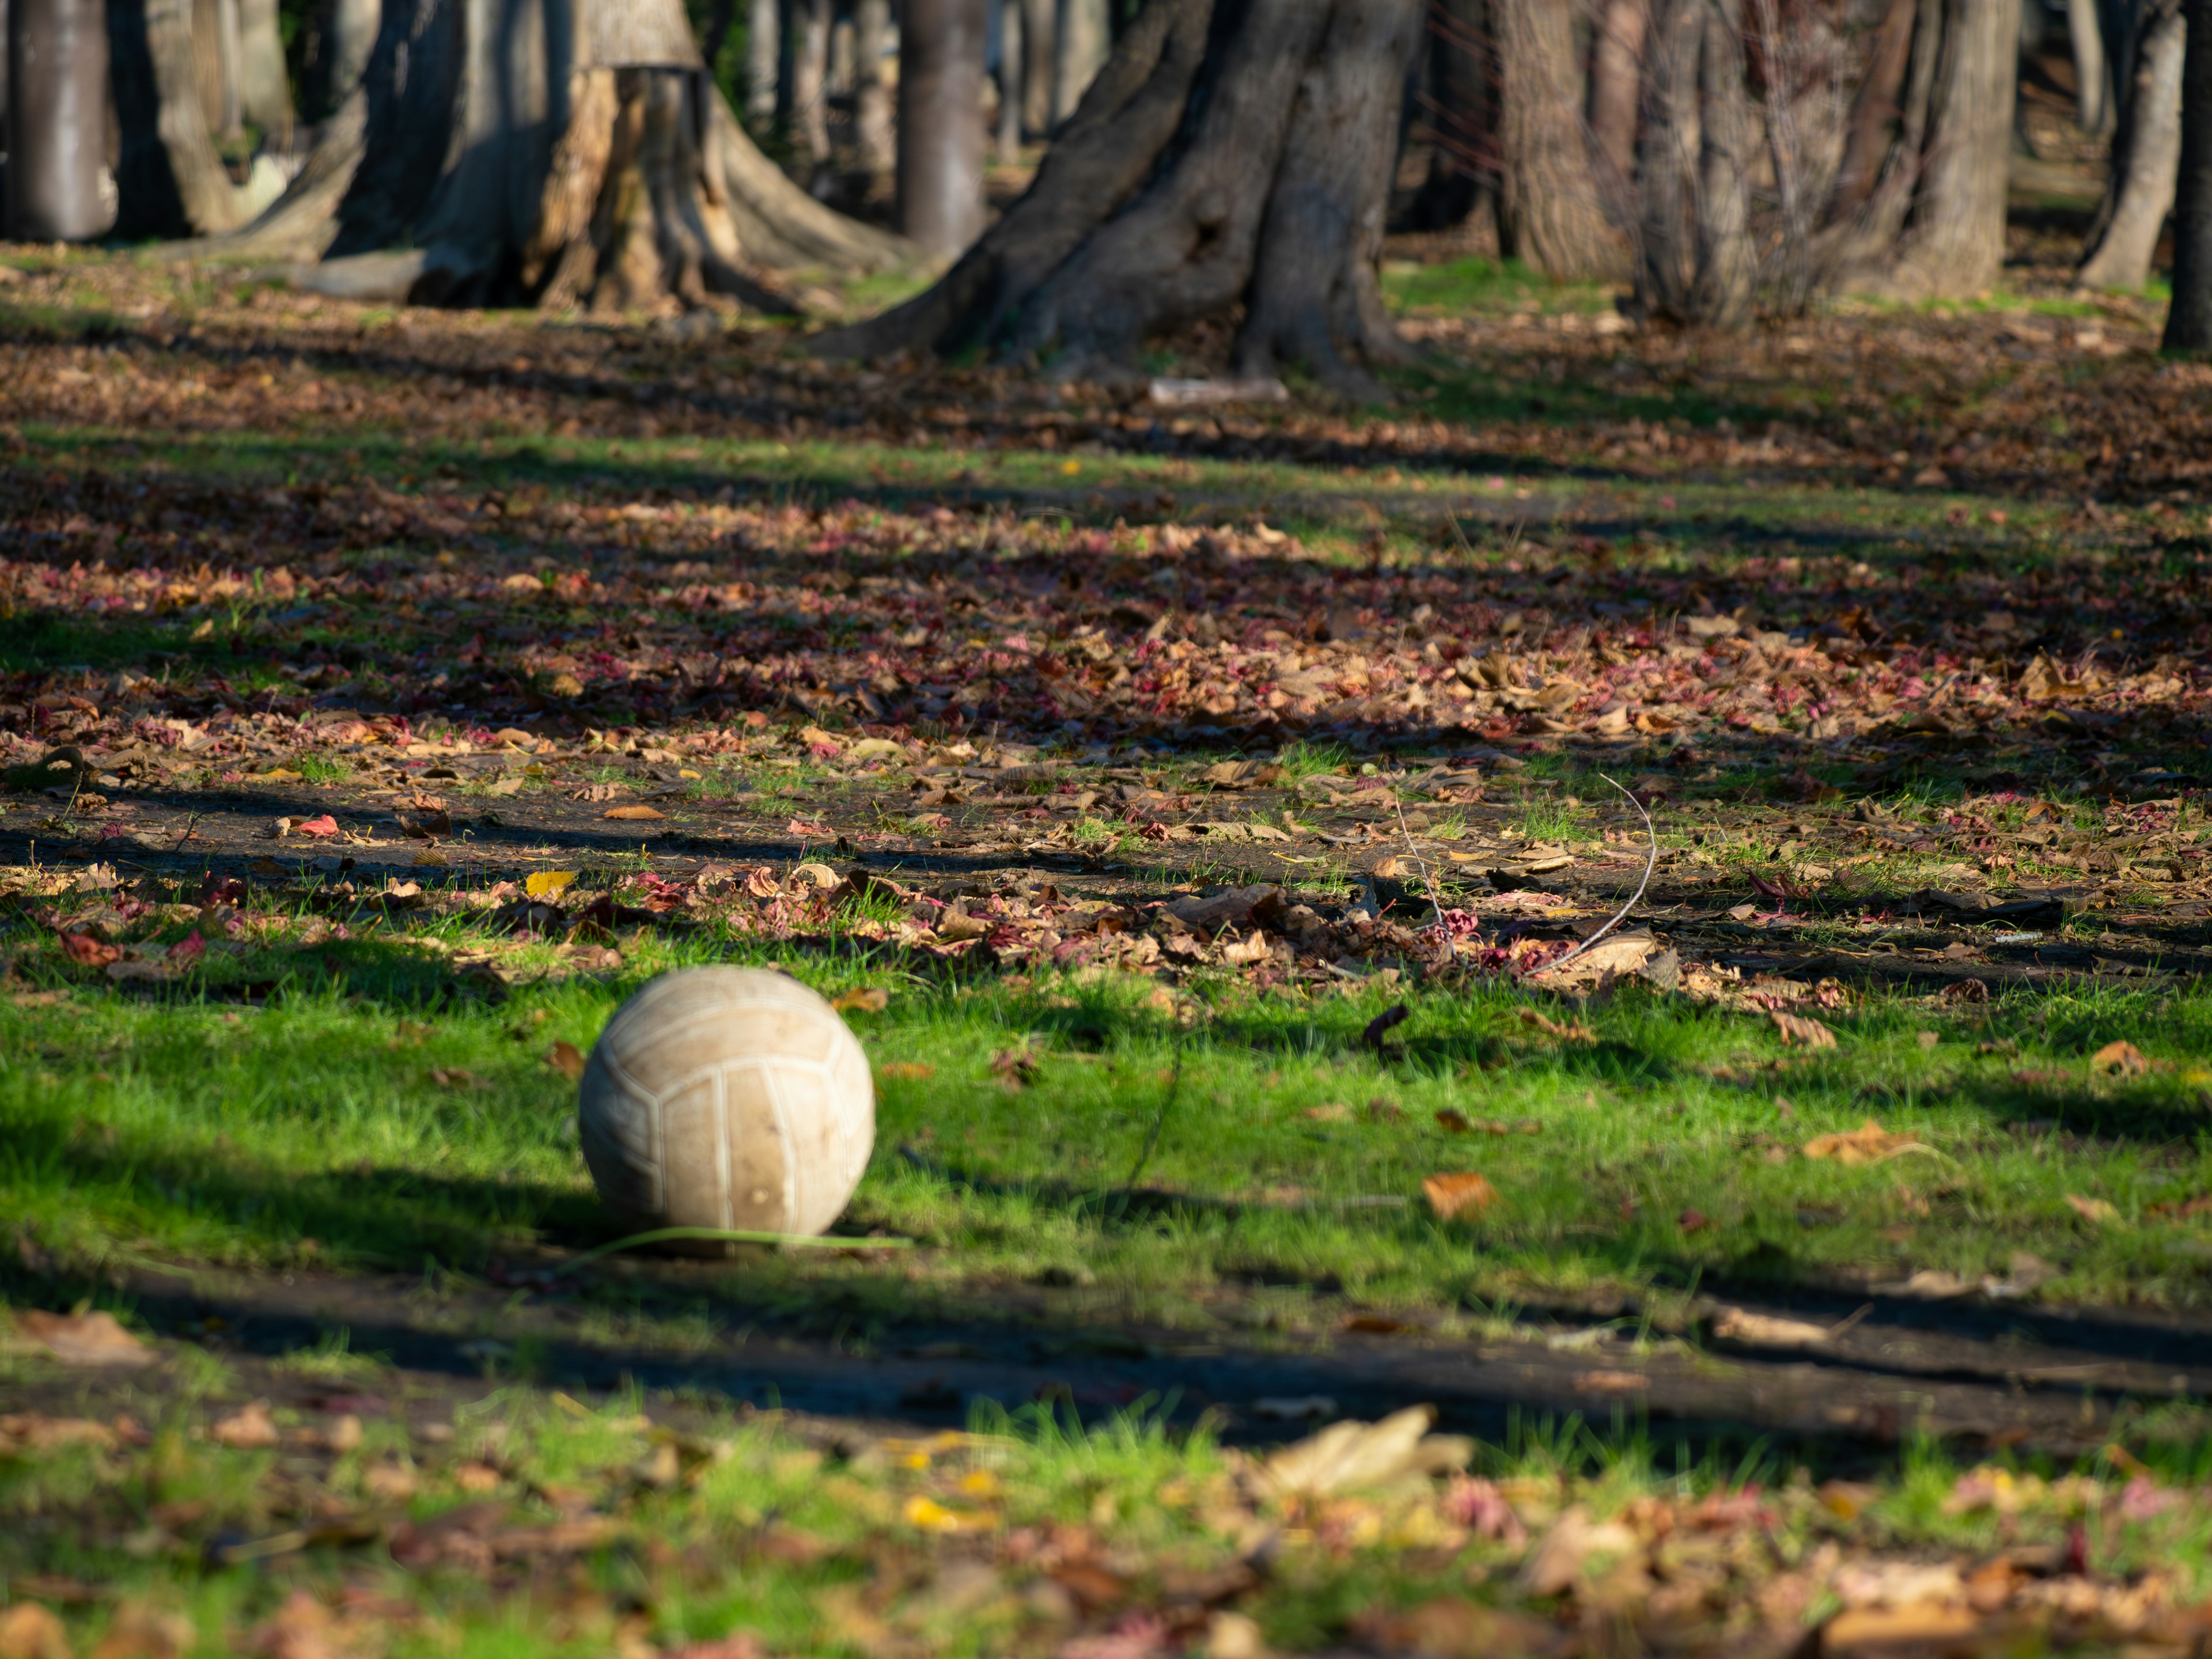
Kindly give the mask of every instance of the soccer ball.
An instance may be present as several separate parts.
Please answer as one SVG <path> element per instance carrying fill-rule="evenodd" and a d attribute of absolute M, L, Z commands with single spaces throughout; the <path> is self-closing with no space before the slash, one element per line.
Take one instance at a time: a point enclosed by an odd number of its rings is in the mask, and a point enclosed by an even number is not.
<path fill-rule="evenodd" d="M 690 1226 L 817 1235 L 843 1211 L 864 1172 L 873 1145 L 874 1100 L 871 1070 L 860 1042 L 820 995 L 779 972 L 707 966 L 657 977 L 618 1008 L 595 1046 L 580 1082 L 578 1115 L 581 1148 L 603 1202 L 638 1229 Z"/>

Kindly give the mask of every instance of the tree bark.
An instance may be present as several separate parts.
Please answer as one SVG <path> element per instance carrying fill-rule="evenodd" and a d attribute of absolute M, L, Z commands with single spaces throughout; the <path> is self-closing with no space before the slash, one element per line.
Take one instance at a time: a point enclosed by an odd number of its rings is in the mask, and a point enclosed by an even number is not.
<path fill-rule="evenodd" d="M 191 0 L 109 0 L 107 15 L 114 105 L 121 133 L 117 174 L 118 208 L 116 231 L 125 237 L 218 234 L 234 229 L 246 218 L 245 206 L 211 140 L 194 53 Z"/>
<path fill-rule="evenodd" d="M 363 76 L 287 197 L 243 235 L 219 242 L 222 250 L 328 257 L 299 280 L 327 291 L 446 303 L 527 303 L 658 309 L 732 304 L 788 311 L 769 284 L 769 273 L 813 267 L 861 271 L 898 263 L 909 252 L 899 240 L 833 213 L 791 181 L 746 137 L 704 67 L 677 0 L 428 0 L 387 9 Z M 412 244 L 416 253 L 386 254 L 395 244 Z"/>
<path fill-rule="evenodd" d="M 1432 76 L 1425 112 L 1434 140 L 1430 168 L 1408 216 L 1413 229 L 1439 230 L 1462 223 L 1475 210 L 1484 191 L 1494 185 L 1497 175 L 1492 85 L 1492 56 L 1486 0 L 1431 0 L 1430 9 Z"/>
<path fill-rule="evenodd" d="M 1690 326 L 1737 329 L 1750 320 L 1755 262 L 1748 235 L 1748 129 L 1740 0 L 1654 0 L 1650 41 L 1650 122 L 1640 158 L 1642 255 L 1638 273 L 1637 306 L 1645 315 Z"/>
<path fill-rule="evenodd" d="M 893 97 L 888 64 L 892 26 L 890 0 L 857 0 L 855 9 L 856 82 L 855 102 L 855 130 L 861 168 L 873 179 L 887 179 L 896 173 L 896 159 Z"/>
<path fill-rule="evenodd" d="M 750 0 L 748 11 L 747 64 L 745 117 L 751 133 L 757 137 L 768 134 L 774 125 L 777 106 L 781 57 L 780 34 L 781 10 L 777 0 Z"/>
<path fill-rule="evenodd" d="M 1881 179 L 1905 112 L 1904 101 L 1908 72 L 1912 62 L 1921 0 L 1887 0 L 1847 124 L 1845 146 L 1822 220 L 1826 225 L 1850 224 L 1865 210 Z"/>
<path fill-rule="evenodd" d="M 2105 49 L 2102 19 L 2097 0 L 2067 0 L 2069 33 L 2077 82 L 2077 124 L 2085 133 L 2106 137 L 2112 130 L 2114 116 L 2110 70 Z"/>
<path fill-rule="evenodd" d="M 2183 76 L 2181 147 L 2175 205 L 2175 258 L 2172 274 L 2172 298 L 2162 343 L 2166 351 L 2197 355 L 2212 354 L 2212 0 L 2185 0 L 2186 45 Z"/>
<path fill-rule="evenodd" d="M 1073 117 L 1085 93 L 1103 67 L 1111 50 L 1111 23 L 1108 0 L 1059 0 L 1056 27 L 1054 104 L 1054 124 L 1056 128 Z"/>
<path fill-rule="evenodd" d="M 1590 76 L 1589 125 L 1596 153 L 1609 171 L 1604 186 L 1626 199 L 1634 174 L 1640 117 L 1646 43 L 1650 26 L 1650 0 L 1607 0 L 1596 14 Z"/>
<path fill-rule="evenodd" d="M 240 100 L 242 118 L 259 128 L 273 148 L 289 148 L 294 121 L 294 111 L 276 0 L 240 0 Z"/>
<path fill-rule="evenodd" d="M 2148 282 L 2155 248 L 2174 198 L 2181 144 L 2182 82 L 2187 29 L 2178 0 L 2154 8 L 2137 33 L 2136 56 L 2128 83 L 2103 210 L 2075 281 L 2083 288 L 2137 292 Z"/>
<path fill-rule="evenodd" d="M 1583 77 L 1576 51 L 1572 10 L 1566 0 L 1493 0 L 1492 15 L 1499 60 L 1500 239 L 1504 251 L 1547 276 L 1564 281 L 1612 281 L 1628 274 L 1630 252 L 1613 216 L 1621 204 L 1607 203 L 1589 152 L 1583 120 Z"/>
<path fill-rule="evenodd" d="M 999 75 L 1000 105 L 995 147 L 1001 163 L 1011 163 L 1018 158 L 1023 139 L 1024 78 L 1023 74 L 1024 7 L 1021 0 L 998 0 L 1000 35 Z"/>
<path fill-rule="evenodd" d="M 1150 335 L 1243 307 L 1235 363 L 1245 374 L 1297 362 L 1350 396 L 1376 394 L 1369 366 L 1403 349 L 1382 313 L 1375 276 L 1404 77 L 1421 16 L 1421 0 L 1153 0 L 1125 33 L 1074 117 L 1046 156 L 1033 186 L 934 288 L 893 312 L 820 342 L 827 355 L 870 356 L 916 349 L 951 353 L 986 343 L 1010 358 L 1050 358 L 1059 375 L 1125 374 Z"/>
<path fill-rule="evenodd" d="M 951 258 L 969 246 L 983 227 L 984 126 L 981 100 L 987 21 L 986 0 L 906 0 L 899 85 L 899 196 L 902 230 L 927 258 Z"/>
<path fill-rule="evenodd" d="M 2009 167 L 2016 87 L 2020 0 L 1943 0 L 1943 60 L 1934 86 L 1919 194 L 1897 258 L 1882 287 L 1905 296 L 1974 295 L 1996 283 L 2003 263 Z"/>
<path fill-rule="evenodd" d="M 793 27 L 791 105 L 791 121 L 802 152 L 815 170 L 825 167 L 831 157 L 828 126 L 828 87 L 831 27 L 831 0 L 794 0 L 792 18 Z"/>
<path fill-rule="evenodd" d="M 1023 91 L 1023 127 L 1027 137 L 1041 139 L 1050 135 L 1054 124 L 1053 98 L 1057 61 L 1057 0 L 1024 0 L 1021 35 L 1024 54 L 1021 78 Z"/>
<path fill-rule="evenodd" d="M 7 234 L 20 240 L 88 240 L 105 234 L 116 217 L 113 186 L 104 165 L 107 131 L 109 57 L 105 0 L 9 0 L 5 21 L 7 97 Z"/>

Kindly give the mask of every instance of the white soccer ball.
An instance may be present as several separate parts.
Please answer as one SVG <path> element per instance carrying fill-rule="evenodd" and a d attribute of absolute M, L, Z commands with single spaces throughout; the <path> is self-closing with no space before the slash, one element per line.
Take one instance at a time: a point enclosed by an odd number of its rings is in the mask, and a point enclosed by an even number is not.
<path fill-rule="evenodd" d="M 638 1229 L 690 1226 L 817 1235 L 840 1216 L 860 1180 L 873 1146 L 874 1100 L 871 1069 L 860 1045 L 840 1017 L 818 994 L 776 971 L 708 966 L 670 973 L 653 981 L 618 1008 L 595 1046 L 580 1082 L 578 1114 L 581 1148 L 603 1202 Z"/>

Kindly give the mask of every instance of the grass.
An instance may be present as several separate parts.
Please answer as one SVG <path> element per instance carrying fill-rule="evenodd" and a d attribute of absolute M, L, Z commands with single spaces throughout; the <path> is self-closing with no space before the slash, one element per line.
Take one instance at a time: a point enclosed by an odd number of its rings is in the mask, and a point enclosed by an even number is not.
<path fill-rule="evenodd" d="M 577 1246 L 605 1236 L 572 1133 L 572 1089 L 544 1061 L 556 1040 L 587 1050 L 618 1001 L 654 972 L 729 959 L 783 967 L 830 994 L 872 983 L 892 992 L 885 1012 L 850 1016 L 884 1079 L 876 1154 L 850 1221 L 917 1237 L 927 1281 L 962 1304 L 1080 1265 L 1100 1300 L 1203 1328 L 1241 1285 L 1291 1282 L 1361 1304 L 1445 1313 L 1475 1303 L 1613 1289 L 1662 1299 L 1698 1281 L 1862 1283 L 1934 1267 L 1974 1279 L 2028 1250 L 2057 1270 L 2051 1297 L 2201 1306 L 2212 1293 L 2199 1223 L 2159 1221 L 2150 1207 L 2209 1192 L 2212 1000 L 2192 986 L 2008 999 L 1962 1013 L 1880 994 L 1828 1016 L 1840 1046 L 1812 1056 L 1785 1048 L 1765 1019 L 1629 992 L 1580 1014 L 1594 1040 L 1563 1044 L 1532 1034 L 1509 989 L 1348 985 L 1340 995 L 1265 994 L 1201 975 L 1179 1010 L 1139 978 L 916 981 L 860 939 L 847 964 L 715 927 L 679 940 L 634 935 L 617 977 L 527 985 L 559 961 L 544 945 L 506 958 L 525 983 L 501 1006 L 453 996 L 448 953 L 501 942 L 438 920 L 303 949 L 296 914 L 256 929 L 259 943 L 208 973 L 205 1000 L 149 1001 L 85 986 L 33 1006 L 0 1005 L 0 1207 L 65 1260 L 419 1267 L 427 1257 L 470 1268 L 536 1238 Z M 1872 1117 L 1930 1147 L 1930 1155 L 1860 1170 L 1807 1158 L 1803 1143 Z M 1438 1223 L 1419 1201 L 1425 1176 L 1472 1167 L 1498 1185 L 1501 1203 L 1474 1224 Z M 2119 1039 L 2171 1068 L 2124 1079 L 2093 1075 L 2087 1056 Z M 1038 1061 L 1026 1088 L 1008 1091 L 991 1057 L 1025 1034 Z M 1465 1137 L 1439 1125 L 1447 1108 L 1477 1120 L 1531 1121 L 1540 1133 Z M 1398 1000 L 1411 1012 L 1384 1055 L 1361 1045 L 1366 1023 Z M 862 1279 L 887 1270 L 842 1263 L 775 1267 L 775 1273 Z M 29 982 L 66 982 L 50 950 L 15 955 Z M 276 981 L 263 1008 L 223 1001 L 226 985 Z M 2085 1224 L 2070 1196 L 2108 1200 L 2119 1220 Z M 1133 1212 L 1119 1194 L 1133 1183 L 1171 1195 Z M 1531 834 L 1559 835 L 1565 820 L 1530 816 Z M 1369 1101 L 1396 1107 L 1395 1121 L 1370 1121 Z"/>

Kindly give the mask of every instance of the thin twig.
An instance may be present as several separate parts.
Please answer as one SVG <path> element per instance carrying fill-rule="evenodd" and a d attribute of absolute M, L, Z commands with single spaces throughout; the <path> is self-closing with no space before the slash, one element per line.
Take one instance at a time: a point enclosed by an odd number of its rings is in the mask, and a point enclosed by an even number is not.
<path fill-rule="evenodd" d="M 1435 926 L 1441 927 L 1443 924 L 1443 906 L 1426 861 L 1416 851 L 1401 802 L 1393 789 L 1393 803 L 1409 857 L 1413 860 L 1422 876 L 1432 904 Z"/>
<path fill-rule="evenodd" d="M 1644 817 L 1650 842 L 1646 868 L 1637 889 L 1626 903 L 1593 934 L 1552 963 L 1545 964 L 1547 971 L 1562 965 L 1589 951 L 1627 917 L 1644 894 L 1656 866 L 1656 826 L 1643 803 L 1632 793 L 1605 775 L 1599 775 L 1602 780 L 1628 799 Z"/>
<path fill-rule="evenodd" d="M 1127 1179 L 1115 1211 L 1116 1219 L 1125 1212 L 1135 1189 L 1136 1183 L 1155 1150 L 1170 1110 L 1179 1093 L 1184 1059 L 1183 1044 L 1179 1041 L 1176 1043 L 1170 1081 L 1143 1146 Z"/>

